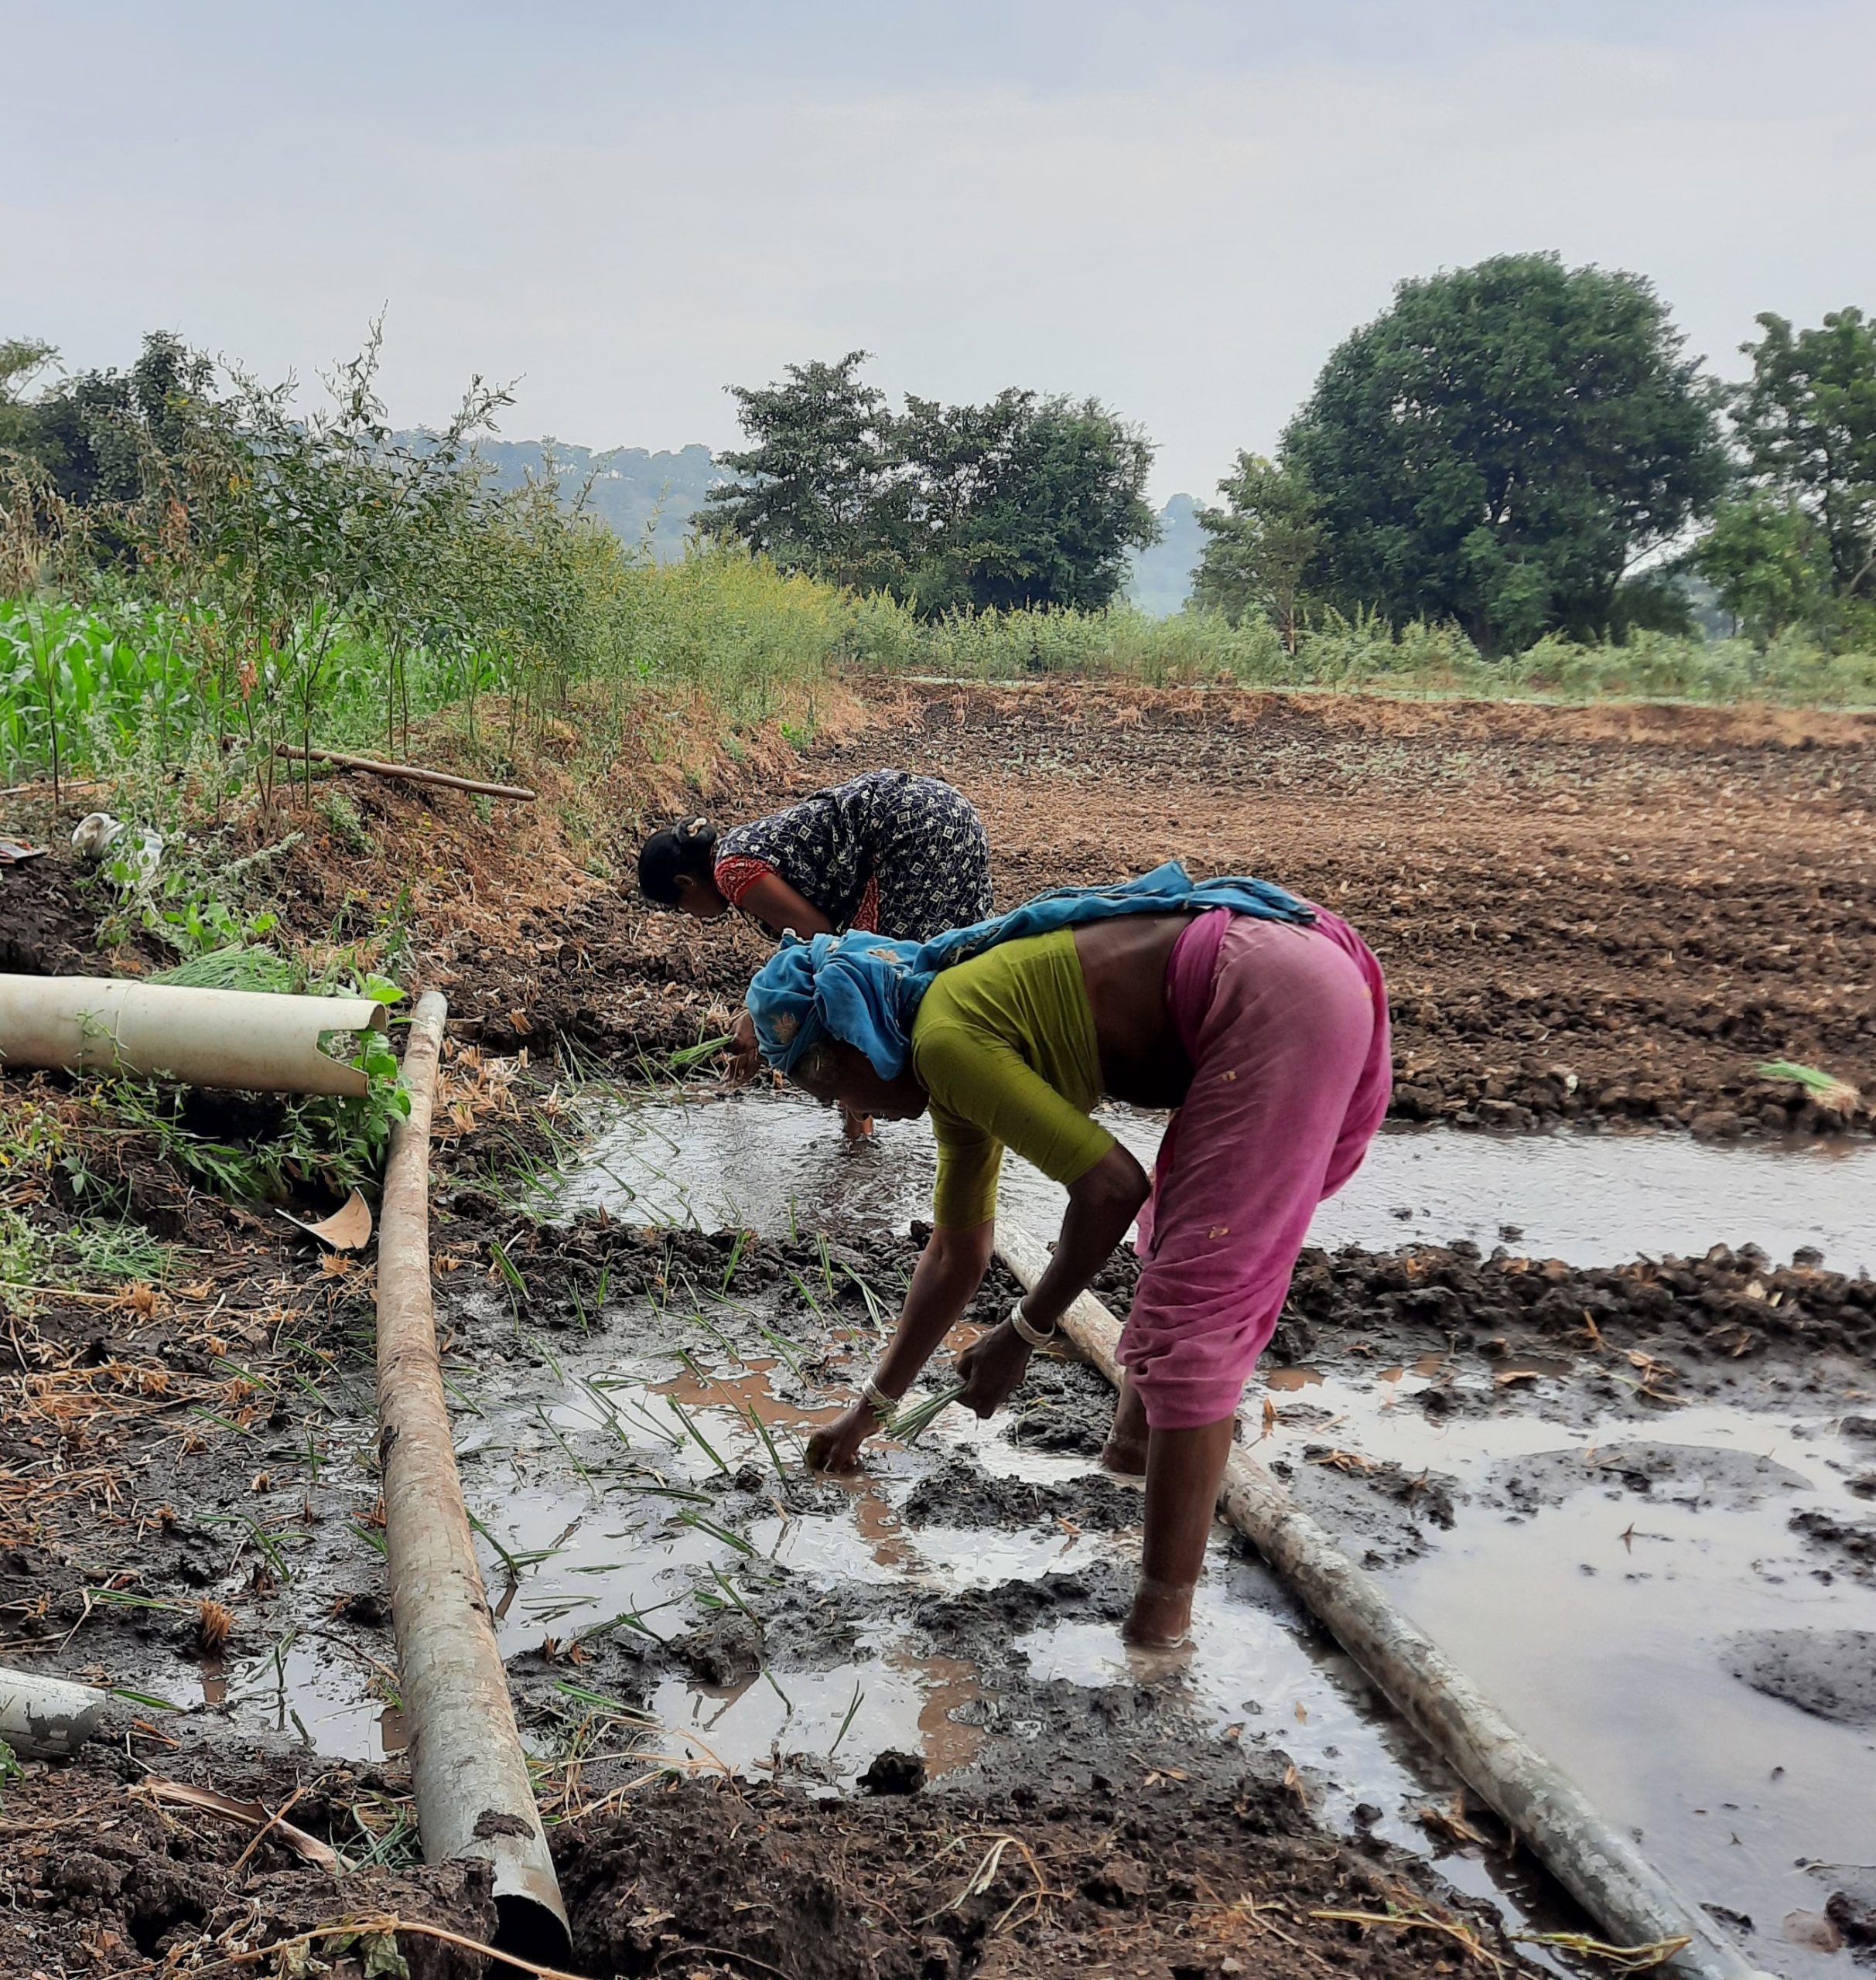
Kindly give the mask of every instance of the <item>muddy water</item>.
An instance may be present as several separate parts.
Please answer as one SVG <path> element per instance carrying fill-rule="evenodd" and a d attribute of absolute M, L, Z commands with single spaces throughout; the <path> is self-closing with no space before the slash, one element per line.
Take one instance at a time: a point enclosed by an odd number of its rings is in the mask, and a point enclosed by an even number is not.
<path fill-rule="evenodd" d="M 1581 1133 L 1507 1137 L 1437 1128 L 1384 1132 L 1350 1185 L 1317 1210 L 1310 1241 L 1388 1249 L 1413 1240 L 1498 1243 L 1585 1265 L 1670 1253 L 1697 1256 L 1716 1242 L 1755 1241 L 1779 1261 L 1805 1245 L 1819 1249 L 1835 1270 L 1876 1269 L 1876 1146 L 1721 1149 L 1674 1135 Z M 927 1123 L 881 1123 L 871 1144 L 848 1147 L 828 1112 L 800 1095 L 780 1092 L 644 1106 L 620 1115 L 600 1135 L 589 1163 L 571 1176 L 559 1201 L 562 1214 L 598 1205 L 634 1220 L 747 1227 L 774 1235 L 791 1227 L 903 1227 L 928 1211 L 936 1160 Z M 1052 1234 L 1064 1197 L 1058 1187 L 1013 1157 L 1005 1166 L 1003 1210 Z M 1160 1134 L 1160 1117 L 1109 1108 L 1102 1118 L 1150 1166 Z"/>

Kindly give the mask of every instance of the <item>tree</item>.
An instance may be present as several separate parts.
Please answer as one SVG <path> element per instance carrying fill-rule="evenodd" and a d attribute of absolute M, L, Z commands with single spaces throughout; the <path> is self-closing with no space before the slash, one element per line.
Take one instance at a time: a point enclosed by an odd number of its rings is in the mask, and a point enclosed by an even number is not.
<path fill-rule="evenodd" d="M 1762 637 L 1774 637 L 1792 625 L 1817 623 L 1830 590 L 1830 573 L 1818 527 L 1802 506 L 1772 492 L 1761 489 L 1719 506 L 1710 529 L 1694 550 L 1693 567 L 1714 585 L 1720 605 L 1738 622 Z"/>
<path fill-rule="evenodd" d="M 742 428 L 753 445 L 720 458 L 740 478 L 710 490 L 702 513 L 705 527 L 743 540 L 787 568 L 807 570 L 828 580 L 865 587 L 876 574 L 883 516 L 896 474 L 891 456 L 892 415 L 883 394 L 859 381 L 857 373 L 870 354 L 855 350 L 832 364 L 818 362 L 786 367 L 786 382 L 764 387 L 731 387 Z"/>
<path fill-rule="evenodd" d="M 1240 452 L 1234 473 L 1218 484 L 1227 507 L 1200 509 L 1198 519 L 1208 538 L 1194 574 L 1193 603 L 1201 608 L 1220 611 L 1235 625 L 1247 612 L 1263 614 L 1277 628 L 1288 650 L 1295 654 L 1300 627 L 1306 575 L 1321 552 L 1324 539 L 1318 500 L 1297 467 L 1277 466 L 1262 456 Z"/>
<path fill-rule="evenodd" d="M 709 523 L 793 568 L 862 589 L 888 590 L 928 616 L 945 611 L 1054 605 L 1095 609 L 1110 603 L 1125 580 L 1128 550 L 1157 541 L 1158 523 L 1143 497 L 1152 456 L 1150 442 L 1098 403 L 1010 389 L 984 405 L 949 407 L 909 394 L 903 415 L 856 376 L 866 353 L 852 353 L 836 364 L 789 366 L 783 384 L 733 389 L 752 448 L 722 457 L 740 478 L 712 491 L 705 504 Z"/>
<path fill-rule="evenodd" d="M 1098 403 L 1009 389 L 985 406 L 949 408 L 908 396 L 907 415 L 896 424 L 894 458 L 899 467 L 904 575 L 894 587 L 927 616 L 949 609 L 1010 609 L 1053 605 L 1096 611 L 1110 604 L 1126 580 L 1128 550 L 1157 541 L 1160 525 L 1143 494 L 1152 458 L 1150 444 Z"/>
<path fill-rule="evenodd" d="M 213 366 L 169 332 L 147 334 L 140 355 L 128 372 L 93 370 L 67 379 L 28 405 L 18 396 L 19 387 L 55 354 L 51 347 L 29 340 L 0 345 L 0 441 L 35 463 L 60 497 L 80 507 L 134 501 L 149 492 L 152 473 L 160 479 L 185 453 L 212 385 Z"/>
<path fill-rule="evenodd" d="M 1681 534 L 1724 485 L 1714 396 L 1650 285 L 1637 276 L 1591 268 L 1566 269 L 1553 253 L 1498 257 L 1472 268 L 1399 284 L 1392 308 L 1334 351 L 1283 442 L 1283 464 L 1303 473 L 1319 501 L 1324 551 L 1310 575 L 1332 603 L 1379 609 L 1396 623 L 1423 616 L 1456 619 L 1486 653 L 1519 648 L 1550 630 L 1595 637 L 1618 620 L 1619 588 L 1635 565 Z"/>
<path fill-rule="evenodd" d="M 1876 599 L 1876 327 L 1857 309 L 1826 314 L 1821 328 L 1795 332 L 1788 321 L 1769 312 L 1757 318 L 1763 336 L 1741 348 L 1753 361 L 1753 378 L 1734 395 L 1734 416 L 1748 480 L 1772 501 L 1750 504 L 1714 554 L 1724 562 L 1738 548 L 1741 534 L 1781 513 L 1774 562 L 1789 569 L 1800 531 L 1792 512 L 1806 520 L 1817 539 L 1830 595 L 1840 603 Z"/>

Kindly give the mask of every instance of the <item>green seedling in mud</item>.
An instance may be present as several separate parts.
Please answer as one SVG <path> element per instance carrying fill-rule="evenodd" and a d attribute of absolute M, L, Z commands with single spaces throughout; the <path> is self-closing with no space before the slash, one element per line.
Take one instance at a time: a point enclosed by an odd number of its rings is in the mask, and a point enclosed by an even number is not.
<path fill-rule="evenodd" d="M 968 1384 L 960 1381 L 912 1406 L 898 1410 L 882 1428 L 883 1434 L 906 1446 L 912 1445 L 941 1414 L 961 1397 Z"/>
<path fill-rule="evenodd" d="M 755 1548 L 743 1537 L 693 1511 L 687 1511 L 676 1515 L 678 1523 L 702 1531 L 747 1557 L 754 1558 Z"/>
<path fill-rule="evenodd" d="M 556 1681 L 555 1690 L 577 1702 L 615 1719 L 637 1725 L 654 1726 L 661 1723 L 655 1715 L 641 1709 L 563 1679 Z"/>
<path fill-rule="evenodd" d="M 1761 1078 L 1790 1081 L 1804 1088 L 1820 1107 L 1846 1117 L 1856 1114 L 1863 1101 L 1857 1087 L 1821 1069 L 1788 1060 L 1775 1060 L 1758 1064 L 1754 1070 Z"/>
<path fill-rule="evenodd" d="M 712 1564 L 712 1572 L 726 1601 L 750 1621 L 760 1637 L 764 1631 L 761 1622 L 727 1576 Z M 783 1704 L 788 1715 L 791 1717 L 794 1709 L 791 1700 L 780 1685 L 765 1659 L 760 1665 L 760 1674 Z M 712 1599 L 707 1593 L 699 1592 L 697 1599 L 708 1606 Z"/>
<path fill-rule="evenodd" d="M 471 1511 L 466 1514 L 472 1530 L 488 1542 L 501 1559 L 511 1582 L 518 1584 L 526 1570 L 555 1557 L 562 1550 L 557 1548 L 511 1551 Z"/>
<path fill-rule="evenodd" d="M 800 1275 L 791 1268 L 788 1268 L 787 1275 L 812 1311 L 825 1324 L 830 1324 L 829 1317 Z"/>
<path fill-rule="evenodd" d="M 828 1750 L 828 1758 L 832 1760 L 850 1729 L 860 1707 L 863 1695 L 861 1686 L 856 1679 L 853 1695 L 835 1737 Z"/>
<path fill-rule="evenodd" d="M 203 1524 L 236 1524 L 244 1527 L 281 1582 L 289 1584 L 296 1579 L 281 1550 L 279 1541 L 288 1536 L 272 1534 L 248 1514 L 238 1511 L 227 1514 L 205 1513 L 200 1515 Z M 238 1548 L 234 1559 L 239 1559 Z"/>
<path fill-rule="evenodd" d="M 188 1708 L 158 1696 L 121 1687 L 109 1687 L 109 1695 L 145 1709 L 175 1714 L 183 1714 Z"/>
<path fill-rule="evenodd" d="M 724 1270 L 719 1291 L 726 1293 L 732 1282 L 750 1234 L 747 1229 L 739 1229 L 736 1233 L 731 1251 Z"/>
<path fill-rule="evenodd" d="M 499 1241 L 491 1240 L 489 1245 L 490 1258 L 508 1289 L 512 1316 L 518 1329 L 521 1326 L 521 1305 L 531 1296 L 526 1282 Z"/>
<path fill-rule="evenodd" d="M 543 1406 L 537 1405 L 535 1412 L 538 1419 L 595 1499 L 601 1495 L 590 1472 L 574 1452 Z"/>
<path fill-rule="evenodd" d="M 870 1321 L 876 1333 L 883 1333 L 887 1326 L 888 1316 L 886 1309 L 868 1282 L 849 1265 L 843 1264 L 842 1269 L 859 1291 Z"/>
<path fill-rule="evenodd" d="M 835 1289 L 831 1259 L 828 1241 L 825 1234 L 818 1234 L 817 1241 L 826 1296 L 830 1305 L 834 1302 Z"/>
<path fill-rule="evenodd" d="M 727 1035 L 722 1035 L 671 1052 L 667 1063 L 673 1072 L 682 1074 L 721 1052 L 730 1042 Z"/>
<path fill-rule="evenodd" d="M 0 1739 L 0 1808 L 3 1808 L 5 1790 L 10 1783 L 25 1778 L 13 1748 L 3 1739 Z"/>
<path fill-rule="evenodd" d="M 354 1534 L 388 1560 L 388 1541 L 384 1534 L 353 1522 L 349 1528 Z"/>
<path fill-rule="evenodd" d="M 690 1417 L 675 1397 L 665 1398 L 687 1434 L 699 1447 L 718 1472 L 725 1472 L 727 1469 L 720 1456 L 697 1428 Z"/>
<path fill-rule="evenodd" d="M 421 1859 L 414 1814 L 409 1804 L 375 1793 L 367 1798 L 384 1814 L 384 1827 L 376 1831 L 365 1818 L 362 1807 L 354 1803 L 347 1811 L 364 1841 L 364 1847 L 354 1854 L 342 1849 L 338 1852 L 343 1870 L 349 1873 L 377 1869 L 396 1869 L 412 1867 Z"/>

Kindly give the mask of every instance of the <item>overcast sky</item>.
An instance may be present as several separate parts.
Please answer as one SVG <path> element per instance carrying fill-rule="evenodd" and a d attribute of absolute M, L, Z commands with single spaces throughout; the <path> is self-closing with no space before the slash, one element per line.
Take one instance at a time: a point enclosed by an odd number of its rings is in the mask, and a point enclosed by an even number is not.
<path fill-rule="evenodd" d="M 869 349 L 878 384 L 957 401 L 1015 384 L 1101 398 L 1157 442 L 1153 492 L 1209 491 L 1239 447 L 1268 450 L 1336 340 L 1384 308 L 1399 278 L 1537 248 L 1652 277 L 1697 350 L 1729 374 L 1761 309 L 1813 323 L 1828 308 L 1876 305 L 1876 5 L 1857 0 L 966 0 L 966 4 L 794 0 L 480 5 L 480 0 L 0 1 L 8 164 L 0 177 L 0 332 L 53 340 L 71 368 L 125 361 L 145 329 L 165 326 L 268 376 L 316 374 L 388 305 L 385 396 L 398 423 L 439 421 L 472 371 L 519 383 L 508 435 L 661 447 L 736 439 L 726 383 L 767 381 L 789 361 Z"/>

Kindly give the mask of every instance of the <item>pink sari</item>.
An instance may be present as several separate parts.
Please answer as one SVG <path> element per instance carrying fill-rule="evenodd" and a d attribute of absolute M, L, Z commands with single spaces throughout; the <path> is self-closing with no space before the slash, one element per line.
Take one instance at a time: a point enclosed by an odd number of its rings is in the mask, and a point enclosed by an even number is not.
<path fill-rule="evenodd" d="M 1187 1100 L 1167 1125 L 1136 1243 L 1143 1267 L 1119 1351 L 1153 1429 L 1197 1428 L 1234 1413 L 1250 1371 L 1274 1330 L 1315 1206 L 1353 1175 L 1386 1114 L 1392 1084 L 1386 992 L 1379 963 L 1345 920 L 1321 908 L 1310 929 L 1234 915 L 1221 908 L 1195 917 L 1176 946 L 1166 973 L 1168 1005 L 1194 1070 Z"/>

